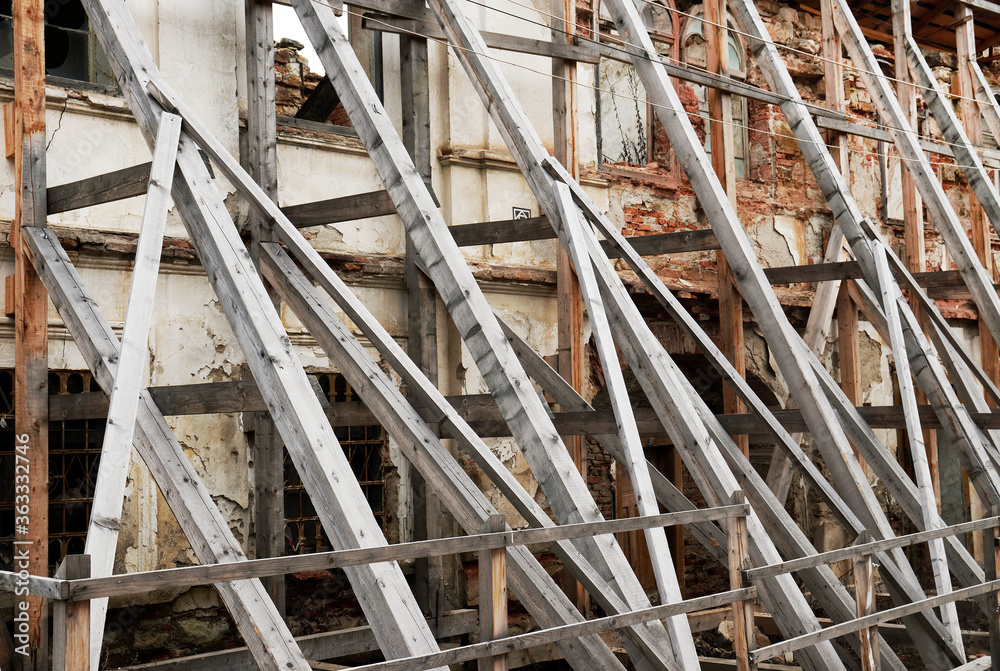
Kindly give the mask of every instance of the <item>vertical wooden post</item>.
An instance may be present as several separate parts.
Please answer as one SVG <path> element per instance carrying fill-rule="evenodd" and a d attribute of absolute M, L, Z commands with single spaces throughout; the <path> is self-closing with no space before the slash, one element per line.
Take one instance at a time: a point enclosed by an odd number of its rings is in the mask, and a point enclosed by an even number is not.
<path fill-rule="evenodd" d="M 732 120 L 732 94 L 717 88 L 708 88 L 709 127 L 712 164 L 735 210 L 737 204 L 734 163 L 734 146 Z M 741 376 L 745 376 L 745 366 L 743 328 L 743 299 L 737 288 L 729 264 L 720 249 L 716 254 L 720 320 L 720 348 Z M 729 69 L 728 54 L 728 30 L 721 27 L 727 25 L 726 0 L 707 0 L 704 4 L 704 27 L 708 71 L 727 78 Z M 729 385 L 723 384 L 724 412 L 729 413 L 743 413 L 747 409 Z M 732 436 L 745 456 L 749 457 L 749 435 L 743 434 Z"/>
<path fill-rule="evenodd" d="M 981 114 L 975 99 L 975 91 L 971 61 L 976 58 L 975 26 L 971 7 L 960 3 L 955 8 L 955 20 L 961 22 L 956 28 L 956 42 L 958 61 L 958 77 L 960 89 L 963 126 L 970 141 L 978 146 L 982 141 Z M 991 245 L 991 226 L 977 198 L 971 198 L 970 203 L 973 246 L 985 269 L 995 281 L 996 276 Z M 1000 351 L 984 322 L 980 319 L 979 326 L 982 370 L 996 383 L 1000 380 Z M 986 398 L 992 407 L 997 407 L 991 398 Z"/>
<path fill-rule="evenodd" d="M 850 280 L 841 282 L 837 300 L 838 346 L 840 369 L 840 386 L 847 397 L 854 406 L 861 406 L 860 354 L 859 345 L 859 315 L 858 308 L 851 295 Z M 855 453 L 862 468 L 865 469 L 866 465 L 864 460 L 855 449 Z"/>
<path fill-rule="evenodd" d="M 583 299 L 578 281 L 566 250 L 560 246 L 557 250 L 557 273 L 558 369 L 560 374 L 578 392 L 582 392 L 584 379 L 583 306 Z M 577 63 L 552 58 L 552 95 L 554 146 L 554 156 L 576 180 L 579 175 L 577 144 L 576 93 Z M 576 28 L 576 10 L 574 0 L 552 0 L 552 40 L 572 44 Z M 567 436 L 564 441 L 578 470 L 586 477 L 585 448 L 583 436 Z M 583 613 L 588 610 L 588 595 L 581 584 L 568 577 L 565 588 Z"/>
<path fill-rule="evenodd" d="M 926 268 L 925 239 L 922 201 L 912 175 L 901 160 L 900 167 L 904 230 L 904 262 L 909 272 L 924 272 Z M 892 3 L 895 67 L 897 97 L 911 128 L 917 128 L 917 95 L 915 86 L 911 85 L 912 80 L 905 47 L 905 37 L 911 31 L 911 19 L 909 2 L 897 0 Z M 937 434 L 935 430 L 925 429 L 923 435 L 937 506 L 940 512 L 940 486 L 938 462 Z M 918 318 L 923 320 L 918 302 L 911 297 L 910 304 Z M 917 404 L 927 404 L 927 399 L 920 389 L 916 389 Z"/>
<path fill-rule="evenodd" d="M 875 583 L 872 555 L 870 553 L 853 559 L 854 578 L 856 590 L 856 613 L 859 618 L 872 614 L 877 610 L 876 606 Z M 863 671 L 880 671 L 879 640 L 877 626 L 860 629 L 859 633 L 861 645 L 860 653 Z M 872 541 L 872 537 L 869 531 L 863 530 L 855 541 L 855 545 L 861 545 Z"/>
<path fill-rule="evenodd" d="M 1000 590 L 989 592 L 984 599 L 988 626 L 990 645 L 990 650 L 994 670 L 1000 665 Z M 985 582 L 997 580 L 1000 567 L 1000 539 L 998 535 L 999 528 L 995 526 L 983 531 Z M 994 518 L 1000 515 L 1000 507 L 993 506 L 991 514 Z"/>
<path fill-rule="evenodd" d="M 754 644 L 754 600 L 746 600 L 732 604 L 734 647 L 738 671 L 750 671 L 758 666 L 753 662 L 751 654 Z M 749 540 L 745 515 L 727 518 L 726 523 L 728 539 L 728 558 L 730 591 L 744 588 L 743 571 L 747 566 L 749 554 Z M 727 505 L 742 505 L 747 502 L 743 491 L 736 490 L 729 498 Z"/>
<path fill-rule="evenodd" d="M 46 226 L 46 137 L 45 112 L 44 1 L 40 0 L 20 0 L 13 5 L 15 92 L 15 214 L 11 234 L 15 265 L 15 383 L 15 447 L 26 460 L 29 471 L 28 495 L 25 502 L 27 524 L 15 523 L 15 552 L 27 550 L 29 573 L 48 577 L 48 425 L 47 294 L 28 256 L 21 234 L 23 227 Z M 27 645 L 30 657 L 25 667 L 42 671 L 48 668 L 46 608 L 41 597 L 27 596 L 29 621 Z"/>
<path fill-rule="evenodd" d="M 90 601 L 59 601 L 53 602 L 53 671 L 87 671 L 91 670 L 90 647 Z M 67 555 L 57 573 L 57 577 L 68 580 L 73 580 L 91 577 L 91 563 L 89 555 Z"/>
<path fill-rule="evenodd" d="M 430 188 L 432 176 L 430 128 L 430 106 L 427 39 L 401 34 L 399 41 L 401 68 L 402 137 L 404 145 L 421 177 Z M 412 360 L 418 363 L 423 373 L 436 385 L 438 380 L 436 292 L 432 283 L 416 265 L 416 251 L 408 233 L 404 266 L 404 273 L 407 289 L 408 340 L 407 349 Z M 435 493 L 429 489 L 420 473 L 410 469 L 414 541 L 442 537 L 441 504 Z M 441 617 L 445 609 L 443 556 L 417 559 L 415 594 L 421 606 L 433 618 Z"/>
<path fill-rule="evenodd" d="M 273 13 L 271 3 L 256 0 L 245 0 L 247 91 L 247 123 L 242 164 L 250 175 L 272 200 L 277 198 L 276 126 Z M 251 448 L 253 467 L 254 499 L 253 513 L 256 542 L 256 554 L 259 558 L 281 556 L 285 551 L 284 484 L 283 442 L 270 416 L 266 412 L 250 413 L 247 418 L 254 428 Z M 267 222 L 258 212 L 250 208 L 251 254 L 256 264 L 259 259 L 259 244 L 276 239 Z M 271 576 L 261 580 L 281 614 L 285 612 L 285 576 Z M 272 295 L 272 299 L 277 305 L 277 298 Z"/>
<path fill-rule="evenodd" d="M 506 548 L 479 551 L 479 598 L 480 640 L 484 642 L 506 637 L 508 628 L 506 566 Z M 479 658 L 478 663 L 478 671 L 506 671 L 508 667 L 508 656 L 504 654 L 491 657 Z M 504 516 L 495 513 L 484 526 L 484 533 L 497 533 L 506 530 Z"/>

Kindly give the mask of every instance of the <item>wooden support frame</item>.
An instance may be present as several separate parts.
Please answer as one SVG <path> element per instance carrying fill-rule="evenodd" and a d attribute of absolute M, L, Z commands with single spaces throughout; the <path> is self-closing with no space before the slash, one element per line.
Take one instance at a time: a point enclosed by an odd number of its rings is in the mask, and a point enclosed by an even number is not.
<path fill-rule="evenodd" d="M 829 419 L 821 421 L 827 401 L 817 394 L 816 382 L 808 378 L 815 374 L 827 375 L 820 367 L 811 371 L 801 369 L 799 360 L 812 361 L 811 354 L 800 352 L 796 341 L 797 337 L 786 330 L 784 316 L 773 311 L 776 301 L 767 301 L 766 283 L 750 278 L 761 271 L 754 269 L 754 262 L 742 270 L 744 295 L 753 308 L 766 336 L 776 339 L 775 354 L 790 358 L 781 367 L 787 379 L 806 374 L 798 383 L 793 383 L 803 394 L 804 410 L 804 414 L 822 422 L 823 429 L 813 426 L 813 433 L 820 443 L 830 443 L 828 447 L 835 447 L 827 459 L 832 468 L 844 465 L 857 467 L 843 433 Z M 682 108 L 662 71 L 651 57 L 633 59 L 646 85 L 647 91 L 662 97 L 658 111 L 670 135 L 672 147 L 684 146 L 683 158 L 693 167 L 688 171 L 694 187 L 703 203 L 711 201 L 712 205 L 706 209 L 714 226 L 715 216 L 724 215 L 715 231 L 728 252 L 741 249 L 742 259 L 752 260 L 746 241 L 741 239 L 741 227 L 733 225 L 734 217 L 716 181 L 707 178 L 710 174 L 703 154 L 692 139 L 693 135 L 686 117 L 674 111 Z M 655 53 L 633 8 L 629 7 L 618 8 L 619 3 L 613 2 L 615 18 L 619 23 L 619 31 L 627 30 L 639 37 L 647 55 Z M 891 534 L 884 522 L 884 515 L 867 486 L 861 485 L 858 491 L 862 500 L 855 499 L 855 505 L 867 500 L 859 509 L 883 522 L 881 529 Z M 864 480 L 863 475 L 857 478 L 845 475 L 841 487 L 858 487 Z M 915 594 L 916 579 L 911 574 L 906 580 L 909 589 Z M 901 577 L 908 572 L 908 566 L 903 564 Z M 833 207 L 838 216 L 843 208 Z M 854 491 L 843 491 L 851 497 Z M 793 123 L 793 129 L 803 124 Z M 769 315 L 767 319 L 762 318 L 763 313 Z"/>
<path fill-rule="evenodd" d="M 449 11 L 447 17 L 440 16 L 443 26 L 449 34 L 450 41 L 458 44 L 462 47 L 459 53 L 459 57 L 463 59 L 469 55 L 469 60 L 473 60 L 475 54 L 482 53 L 482 48 L 473 41 L 470 41 L 471 30 L 465 30 L 460 34 L 455 30 L 451 23 L 455 21 L 455 11 Z M 515 136 L 514 138 L 508 137 L 508 145 L 512 147 L 517 146 L 518 150 L 515 155 L 521 163 L 522 169 L 525 174 L 531 176 L 532 170 L 528 161 L 520 152 L 529 153 L 532 149 L 530 142 L 524 147 L 522 137 Z M 473 78 L 474 82 L 483 84 L 490 87 L 497 86 L 501 78 L 497 76 L 483 75 L 482 72 L 476 72 Z M 488 97 L 493 102 L 500 100 L 509 101 L 511 96 L 493 93 Z M 524 123 L 516 124 L 517 129 L 525 131 L 530 128 L 530 124 Z M 534 159 L 538 165 L 543 164 L 547 159 L 540 156 Z M 544 189 L 538 188 L 535 195 L 541 200 L 543 195 Z M 498 126 L 504 133 L 505 125 L 500 122 L 503 120 L 498 120 Z M 441 14 L 438 3 L 435 3 L 433 8 Z M 476 63 L 477 68 L 486 68 L 485 64 Z M 498 108 L 492 103 L 490 109 L 495 110 Z M 466 67 L 472 67 L 466 61 Z M 548 207 L 547 210 L 552 211 L 553 207 Z M 571 183 L 571 178 L 568 178 L 567 183 Z M 575 192 L 573 197 L 578 198 L 578 196 Z M 830 661 L 835 665 L 838 663 Z M 537 167 L 534 172 L 537 174 Z M 621 346 L 625 344 L 620 342 Z M 593 250 L 591 253 L 593 258 Z M 804 617 L 808 618 L 808 614 Z M 799 620 L 803 620 L 800 616 Z"/>
<path fill-rule="evenodd" d="M 580 289 L 586 303 L 613 410 L 619 427 L 618 433 L 627 468 L 636 494 L 637 506 L 641 516 L 655 515 L 659 510 L 641 439 L 639 435 L 612 334 L 594 267 L 585 242 L 589 236 L 581 221 L 581 215 L 566 184 L 556 183 L 560 239 L 577 273 Z M 665 603 L 680 601 L 682 597 L 665 532 L 660 528 L 647 530 L 645 536 L 661 601 Z M 686 620 L 675 618 L 668 628 L 674 653 L 683 666 L 697 665 L 697 654 Z"/>

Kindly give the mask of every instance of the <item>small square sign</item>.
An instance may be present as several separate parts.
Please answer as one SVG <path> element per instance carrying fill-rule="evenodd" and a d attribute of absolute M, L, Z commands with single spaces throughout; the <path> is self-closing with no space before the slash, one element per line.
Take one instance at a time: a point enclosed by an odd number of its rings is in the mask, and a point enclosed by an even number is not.
<path fill-rule="evenodd" d="M 529 208 L 525 208 L 513 207 L 513 220 L 529 219 L 531 216 L 531 211 Z"/>

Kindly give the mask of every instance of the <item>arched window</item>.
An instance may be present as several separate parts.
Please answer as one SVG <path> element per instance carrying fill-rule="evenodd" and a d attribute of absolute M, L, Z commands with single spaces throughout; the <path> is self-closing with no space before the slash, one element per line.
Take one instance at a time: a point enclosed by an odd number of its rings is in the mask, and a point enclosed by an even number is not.
<path fill-rule="evenodd" d="M 601 162 L 624 163 L 644 165 L 650 157 L 653 116 L 650 112 L 644 87 L 631 63 L 602 58 L 598 70 L 598 141 Z M 658 52 L 669 59 L 676 60 L 678 56 L 677 36 L 680 28 L 679 14 L 670 0 L 643 3 L 641 15 Z M 619 46 L 618 35 L 606 10 L 602 5 L 600 12 L 600 30 L 603 40 L 611 47 Z"/>
<path fill-rule="evenodd" d="M 694 5 L 689 12 L 690 16 L 685 19 L 680 42 L 681 58 L 686 64 L 698 68 L 705 68 L 707 64 L 702 5 Z M 746 178 L 747 114 L 746 101 L 745 97 L 733 95 L 732 100 L 734 159 L 734 171 L 737 178 Z M 727 12 L 728 75 L 736 79 L 745 79 L 747 71 L 747 54 L 746 47 L 737 31 L 733 18 Z M 709 121 L 707 87 L 695 84 L 690 84 L 699 101 L 699 112 L 706 122 L 706 129 Z M 705 151 L 711 152 L 710 134 L 706 132 L 705 143 Z"/>

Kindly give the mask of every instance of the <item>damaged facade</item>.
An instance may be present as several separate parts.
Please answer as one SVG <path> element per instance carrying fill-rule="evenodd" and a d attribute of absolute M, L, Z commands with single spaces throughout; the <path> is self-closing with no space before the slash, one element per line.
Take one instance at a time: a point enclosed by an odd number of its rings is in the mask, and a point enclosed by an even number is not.
<path fill-rule="evenodd" d="M 471 328 L 457 326 L 440 294 L 414 311 L 414 245 L 400 216 L 355 203 L 365 218 L 336 215 L 335 224 L 298 224 L 294 207 L 365 193 L 394 195 L 344 102 L 318 100 L 324 82 L 295 39 L 264 31 L 275 49 L 263 49 L 274 69 L 276 202 L 394 340 L 411 354 L 478 433 L 531 499 L 555 519 L 559 516 L 489 395 L 494 390 L 466 341 Z M 688 174 L 635 64 L 607 57 L 624 38 L 613 11 L 598 0 L 462 3 L 462 10 L 478 31 L 573 45 L 589 55 L 578 63 L 516 49 L 491 51 L 540 140 L 625 238 L 710 231 L 714 225 Z M 60 65 L 46 64 L 44 153 L 49 187 L 136 166 L 150 159 L 146 134 L 117 79 L 99 23 L 71 10 L 130 14 L 156 68 L 191 114 L 245 167 L 253 161 L 255 79 L 248 69 L 247 15 L 259 3 L 66 0 L 46 14 L 56 58 L 63 30 L 71 46 Z M 498 221 L 497 228 L 547 215 L 506 140 L 513 132 L 493 122 L 447 32 L 386 1 L 345 8 L 340 22 L 395 131 L 403 137 L 448 226 Z M 796 280 L 803 267 L 823 265 L 835 221 L 831 208 L 781 107 L 765 98 L 727 94 L 734 209 L 761 267 L 784 273 L 772 287 L 785 319 L 801 334 L 809 325 L 819 282 Z M 261 465 L 262 417 L 279 414 L 255 389 L 225 387 L 240 400 L 162 414 L 247 558 L 337 550 L 289 454 Z M 461 255 L 492 311 L 574 385 L 594 411 L 618 409 L 592 324 L 559 241 L 550 232 L 523 240 L 460 244 Z M 389 544 L 467 533 L 417 471 L 397 437 L 377 420 L 301 316 L 272 292 L 287 339 L 319 399 L 374 518 Z M 148 388 L 250 382 L 255 378 L 225 302 L 207 279 L 198 243 L 173 202 L 167 212 L 141 385 Z M 89 397 L 49 402 L 49 575 L 70 555 L 83 554 L 108 411 L 91 365 L 53 302 L 48 305 L 48 395 Z M 211 586 L 169 587 L 110 598 L 100 668 L 128 667 L 238 647 L 245 641 L 219 593 Z M 845 146 L 843 172 L 861 215 L 900 258 L 907 254 L 905 167 L 859 69 L 840 49 L 848 130 L 824 141 Z M 144 209 L 141 197 L 52 213 L 45 220 L 117 336 L 122 336 Z M 138 453 L 132 452 L 112 573 L 135 573 L 206 564 Z M 863 307 L 851 338 L 858 352 L 847 375 L 838 317 L 813 350 L 835 380 L 856 380 L 856 407 L 904 406 L 892 343 Z M 809 3 L 753 2 L 804 103 L 831 108 L 824 69 L 823 14 Z M 720 252 L 718 241 L 644 257 L 655 274 L 716 344 L 724 344 L 733 325 L 720 312 Z M 736 414 L 711 359 L 648 290 L 626 259 L 611 262 L 655 337 L 712 413 Z M 280 606 L 289 631 L 297 637 L 370 624 L 345 572 L 316 570 L 286 576 Z M 11 281 L 0 336 L 0 571 L 15 571 L 15 454 L 15 290 Z M 718 65 L 700 3 L 643 0 L 638 6 L 651 40 L 664 61 L 700 74 Z M 427 616 L 480 605 L 479 555 L 468 552 L 400 563 Z M 640 516 L 641 484 L 583 429 L 576 464 L 600 514 L 607 519 Z M 800 408 L 759 316 L 739 307 L 742 341 L 734 344 L 750 389 L 772 411 Z M 956 442 L 928 428 L 936 453 L 933 475 L 940 520 L 949 525 L 985 517 L 990 505 L 975 492 Z M 785 509 L 818 553 L 849 546 L 856 536 L 798 471 L 786 483 Z M 929 283 L 928 291 L 963 349 L 990 375 L 998 366 L 977 306 L 963 286 Z M 690 534 L 667 533 L 685 600 L 731 590 L 731 571 Z M 647 459 L 698 507 L 718 506 L 683 462 L 670 430 L 639 428 Z M 938 182 L 969 235 L 985 220 L 975 191 L 954 156 L 927 152 Z M 512 529 L 535 525 L 458 441 L 445 439 L 444 446 Z M 759 90 L 776 91 L 739 19 L 728 16 L 728 78 Z M 239 185 L 202 149 L 220 199 L 248 247 L 257 250 L 259 218 Z M 17 254 L 9 233 L 19 210 L 14 160 L 0 168 L 0 275 L 13 276 Z M 946 103 L 960 114 L 970 101 L 959 93 L 961 59 L 940 43 L 941 32 L 921 45 L 939 89 L 956 95 Z M 675 78 L 675 92 L 701 146 L 710 151 L 711 86 Z M 426 34 L 426 163 L 413 148 L 412 43 Z M 611 613 L 598 599 L 586 600 L 556 550 L 539 542 L 528 549 L 590 618 Z M 863 471 L 893 533 L 923 531 L 876 469 Z M 617 537 L 645 592 L 657 595 L 657 572 L 640 530 Z M 953 271 L 955 258 L 928 213 L 919 272 Z M 874 423 L 871 430 L 891 460 L 916 479 L 903 424 Z M 745 433 L 749 463 L 771 485 L 778 439 L 759 427 Z M 358 323 L 339 305 L 333 310 L 408 399 L 416 394 Z M 698 654 L 713 658 L 740 654 L 715 620 L 708 631 L 694 630 Z M 659 408 L 621 350 L 617 352 L 636 417 Z M 927 107 L 927 88 L 916 91 L 916 129 L 922 139 L 953 145 Z M 0 57 L 0 96 L 14 115 L 13 44 Z M 510 603 L 509 634 L 534 630 L 539 623 L 522 599 Z M 283 509 L 283 536 L 262 547 L 260 525 L 274 504 Z M 826 478 L 835 481 L 808 431 L 789 429 Z M 870 45 L 885 74 L 898 72 L 888 17 L 888 43 Z M 994 179 L 1000 153 L 987 128 L 975 142 Z M 516 664 L 547 663 L 564 655 L 553 643 L 523 653 Z M 916 551 L 908 559 L 925 589 L 935 585 L 932 560 Z M 918 644 L 902 643 L 894 664 L 933 664 Z M 981 66 L 994 91 L 1000 82 L 990 42 Z M 963 603 L 962 629 L 995 626 Z M 273 480 L 280 462 L 282 490 L 262 504 L 260 483 Z M 982 263 L 991 277 L 998 236 L 989 232 Z M 750 647 L 778 642 L 777 615 Z M 0 30 L 12 31 L 11 3 L 0 3 Z M 2 591 L 0 601 L 8 623 L 16 600 Z M 973 533 L 967 548 L 982 562 L 982 539 Z M 797 652 L 783 661 L 825 669 Z M 353 665 L 371 661 L 375 647 L 348 659 Z M 852 586 L 852 569 L 835 564 L 836 575 Z M 624 655 L 627 645 L 612 634 L 611 649 Z M 483 229 L 470 234 L 493 240 L 504 237 Z M 544 389 L 555 412 L 569 411 Z M 957 9 L 934 14 L 944 26 Z M 448 422 L 424 418 L 434 432 Z M 977 638 L 963 652 L 985 651 Z M 474 623 L 460 634 L 480 636 Z M 272 11 L 294 15 L 282 2 Z"/>

